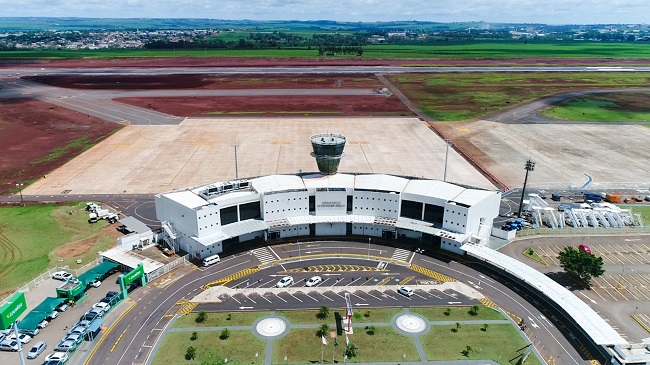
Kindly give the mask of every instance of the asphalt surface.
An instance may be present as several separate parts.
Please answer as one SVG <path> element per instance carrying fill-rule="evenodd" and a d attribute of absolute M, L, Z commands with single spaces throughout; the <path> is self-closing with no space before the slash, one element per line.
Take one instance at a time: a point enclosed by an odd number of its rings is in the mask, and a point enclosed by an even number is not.
<path fill-rule="evenodd" d="M 441 260 L 411 251 L 399 251 L 392 247 L 372 245 L 337 242 L 301 243 L 301 250 L 322 251 L 321 255 L 330 253 L 332 258 L 313 261 L 303 261 L 282 267 L 276 266 L 238 279 L 228 284 L 236 286 L 260 286 L 260 290 L 254 294 L 242 296 L 238 294 L 225 298 L 222 304 L 203 304 L 196 307 L 208 310 L 272 310 L 295 308 L 315 308 L 325 303 L 333 309 L 342 308 L 343 299 L 335 293 L 348 291 L 354 294 L 353 302 L 361 307 L 379 306 L 406 307 L 428 305 L 453 305 L 470 304 L 475 302 L 454 293 L 423 290 L 416 288 L 416 295 L 410 298 L 399 295 L 392 289 L 365 292 L 351 289 L 347 284 L 368 286 L 374 282 L 370 276 L 384 277 L 390 275 L 401 280 L 406 276 L 417 276 L 408 285 L 415 287 L 413 281 L 421 283 L 429 281 L 402 267 L 391 265 L 387 267 L 388 275 L 341 271 L 330 271 L 321 285 L 333 285 L 332 289 L 313 299 L 322 300 L 320 304 L 309 297 L 310 293 L 295 295 L 267 295 L 265 288 L 273 285 L 289 270 L 301 267 L 323 265 L 361 264 L 370 267 L 377 267 L 378 261 L 358 259 L 350 262 L 337 258 L 335 254 L 345 252 L 362 256 L 370 251 L 370 256 L 382 256 L 389 260 L 396 255 L 404 255 L 407 261 L 455 278 L 478 290 L 510 314 L 514 321 L 521 317 L 529 324 L 526 334 L 539 350 L 545 361 L 555 364 L 587 364 L 586 358 L 576 350 L 549 318 L 508 287 L 475 270 L 453 261 Z M 87 363 L 116 365 L 145 363 L 161 332 L 184 303 L 200 292 L 200 287 L 218 279 L 261 264 L 259 250 L 257 255 L 248 252 L 223 258 L 220 263 L 205 270 L 199 270 L 186 266 L 135 291 L 128 303 L 123 304 L 121 310 L 128 312 L 103 335 L 100 343 Z M 272 249 L 280 258 L 300 258 L 303 253 L 297 256 L 297 245 L 281 245 Z M 302 285 L 301 281 L 314 273 L 292 273 L 298 281 L 298 285 Z M 366 281 L 366 275 L 371 280 L 364 285 L 360 280 Z"/>

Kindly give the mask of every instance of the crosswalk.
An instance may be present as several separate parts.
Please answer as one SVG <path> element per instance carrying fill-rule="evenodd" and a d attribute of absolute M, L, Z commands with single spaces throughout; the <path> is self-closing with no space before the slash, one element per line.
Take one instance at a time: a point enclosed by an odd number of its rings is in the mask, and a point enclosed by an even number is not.
<path fill-rule="evenodd" d="M 277 259 L 272 253 L 268 247 L 262 247 L 255 249 L 251 250 L 251 253 L 263 264 L 270 262 L 276 261 Z"/>
<path fill-rule="evenodd" d="M 391 258 L 393 260 L 408 261 L 410 256 L 412 252 L 411 251 L 398 248 L 396 248 Z"/>

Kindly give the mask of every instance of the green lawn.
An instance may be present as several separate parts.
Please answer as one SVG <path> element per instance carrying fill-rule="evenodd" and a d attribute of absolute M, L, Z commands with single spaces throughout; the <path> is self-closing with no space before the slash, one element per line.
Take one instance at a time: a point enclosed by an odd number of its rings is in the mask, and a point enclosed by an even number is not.
<path fill-rule="evenodd" d="M 465 359 L 472 360 L 492 360 L 500 364 L 507 365 L 514 364 L 524 352 L 527 344 L 520 336 L 518 328 L 504 323 L 503 325 L 489 325 L 486 331 L 482 330 L 482 325 L 463 325 L 456 333 L 451 330 L 455 326 L 433 326 L 430 332 L 421 338 L 422 343 L 429 360 L 436 360 L 440 361 Z M 524 364 L 540 364 L 535 355 L 531 354 Z M 472 348 L 468 356 L 463 355 L 462 351 L 467 350 L 467 345 Z"/>
<path fill-rule="evenodd" d="M 640 214 L 643 222 L 644 226 L 650 224 L 650 206 L 630 205 L 626 206 L 624 205 L 619 206 L 624 209 L 631 209 L 633 214 L 636 213 Z"/>
<path fill-rule="evenodd" d="M 153 360 L 152 365 L 217 364 L 223 364 L 225 359 L 228 358 L 228 363 L 241 364 L 264 364 L 266 341 L 256 338 L 249 329 L 248 331 L 230 331 L 229 339 L 223 340 L 219 339 L 221 331 L 211 332 L 197 332 L 198 338 L 193 341 L 189 340 L 193 332 L 167 333 Z M 196 350 L 196 357 L 189 361 L 184 358 L 188 346 L 193 346 Z M 257 352 L 258 358 L 254 357 Z"/>
<path fill-rule="evenodd" d="M 353 308 L 354 314 L 352 323 L 390 323 L 392 319 L 396 314 L 400 313 L 404 313 L 403 308 L 373 308 L 367 309 Z M 345 311 L 342 311 L 341 315 L 345 318 Z"/>
<path fill-rule="evenodd" d="M 453 321 L 476 320 L 501 320 L 506 319 L 500 312 L 489 307 L 479 306 L 479 310 L 476 316 L 473 316 L 469 314 L 471 307 L 434 307 L 410 308 L 410 312 L 422 315 L 430 321 Z M 449 308 L 450 310 L 449 315 L 444 314 Z"/>
<path fill-rule="evenodd" d="M 378 327 L 374 335 L 369 335 L 362 329 L 355 329 L 355 333 L 349 336 L 350 342 L 358 347 L 358 356 L 347 360 L 347 362 L 385 362 L 408 361 L 418 361 L 419 357 L 412 338 L 408 336 L 399 334 L 390 327 Z M 290 364 L 314 362 L 321 362 L 321 339 L 315 335 L 317 329 L 292 329 L 286 337 L 274 341 L 272 364 Z M 335 348 L 333 339 L 328 339 L 328 343 L 323 350 L 325 361 L 331 364 L 333 352 L 335 360 L 341 362 L 345 348 L 345 335 L 337 338 L 339 346 Z M 406 353 L 406 359 L 401 357 Z M 287 361 L 283 361 L 286 355 Z"/>
<path fill-rule="evenodd" d="M 81 266 L 73 262 L 78 258 L 82 258 L 85 263 L 97 257 L 97 250 L 105 250 L 114 240 L 100 236 L 100 229 L 108 224 L 102 220 L 95 224 L 87 224 L 87 213 L 84 209 L 85 203 L 61 206 L 47 205 L 16 207 L 0 207 L 0 230 L 3 236 L 3 240 L 14 247 L 10 250 L 4 245 L 0 246 L 0 256 L 9 258 L 0 262 L 0 273 L 3 278 L 0 282 L 0 293 L 6 294 L 21 285 L 30 280 L 50 267 L 69 265 L 72 269 Z M 59 257 L 55 253 L 56 248 L 67 243 L 76 242 L 96 235 L 99 241 L 84 255 L 72 258 L 67 258 L 59 262 Z"/>
<path fill-rule="evenodd" d="M 174 326 L 176 328 L 201 327 L 212 327 L 247 326 L 252 326 L 255 320 L 261 317 L 269 316 L 269 312 L 208 312 L 206 321 L 202 323 L 197 323 L 195 320 L 197 316 L 197 312 L 194 312 L 180 317 L 175 321 Z"/>
<path fill-rule="evenodd" d="M 618 94 L 611 94 L 589 95 L 568 100 L 556 106 L 545 109 L 541 114 L 547 117 L 563 120 L 578 121 L 605 122 L 646 122 L 650 121 L 650 107 L 647 106 L 650 101 L 650 94 L 646 93 L 620 93 Z"/>
<path fill-rule="evenodd" d="M 421 74 L 400 74 L 388 75 L 387 78 L 424 112 L 435 120 L 444 121 L 470 120 L 484 116 L 521 103 L 531 101 L 544 96 L 576 90 L 592 90 L 610 88 L 635 88 L 646 87 L 650 80 L 650 73 L 598 73 L 594 72 L 572 73 L 556 73 L 532 72 L 530 73 L 443 73 Z"/>
<path fill-rule="evenodd" d="M 318 310 L 294 310 L 276 311 L 276 315 L 279 316 L 284 317 L 289 320 L 292 324 L 315 324 L 326 323 L 334 326 L 334 310 L 330 309 L 330 314 L 325 320 L 321 320 L 316 317 Z M 342 316 L 345 316 L 345 310 L 338 310 Z"/>

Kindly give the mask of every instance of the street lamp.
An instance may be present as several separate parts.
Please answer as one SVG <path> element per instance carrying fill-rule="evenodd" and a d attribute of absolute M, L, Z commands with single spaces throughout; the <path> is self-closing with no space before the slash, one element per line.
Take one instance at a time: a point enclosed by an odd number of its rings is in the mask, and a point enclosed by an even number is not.
<path fill-rule="evenodd" d="M 24 202 L 24 198 L 22 192 L 22 191 L 24 184 L 22 183 L 16 183 L 16 187 L 18 188 L 21 200 L 21 205 L 24 206 L 25 206 Z"/>
<path fill-rule="evenodd" d="M 232 147 L 234 147 L 235 166 L 236 179 L 238 179 L 238 168 L 237 151 L 238 146 L 239 148 L 239 144 L 238 142 L 234 142 L 236 143 L 232 144 Z"/>
<path fill-rule="evenodd" d="M 528 174 L 530 171 L 534 171 L 535 163 L 533 162 L 530 159 L 526 161 L 525 168 L 526 172 L 524 184 L 522 191 L 521 199 L 520 201 L 518 213 L 518 217 L 521 218 L 521 214 L 523 206 L 523 202 L 525 194 L 526 185 L 527 185 Z"/>
<path fill-rule="evenodd" d="M 370 252 L 370 247 L 371 241 L 371 237 L 369 237 L 368 240 L 368 258 L 369 260 Z"/>
<path fill-rule="evenodd" d="M 443 181 L 446 181 L 447 179 L 447 167 L 448 155 L 449 147 L 452 146 L 452 141 L 449 139 L 445 139 L 444 141 L 446 145 L 445 161 L 444 170 Z"/>

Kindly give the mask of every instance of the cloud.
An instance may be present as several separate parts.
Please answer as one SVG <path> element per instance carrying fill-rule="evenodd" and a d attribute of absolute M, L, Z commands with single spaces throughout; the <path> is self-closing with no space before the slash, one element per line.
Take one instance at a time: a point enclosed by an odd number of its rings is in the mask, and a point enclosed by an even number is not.
<path fill-rule="evenodd" d="M 3 16 L 105 17 L 156 17 L 273 20 L 316 20 L 369 21 L 412 20 L 446 22 L 477 21 L 482 20 L 492 22 L 523 22 L 556 24 L 561 23 L 642 23 L 650 9 L 646 0 L 588 0 L 568 2 L 564 0 L 403 0 L 319 0 L 166 0 L 22 0 L 0 0 Z"/>

